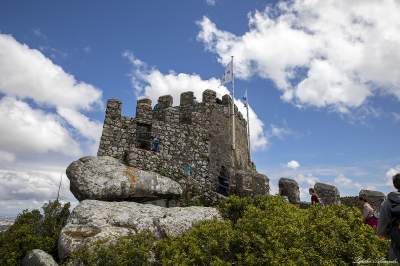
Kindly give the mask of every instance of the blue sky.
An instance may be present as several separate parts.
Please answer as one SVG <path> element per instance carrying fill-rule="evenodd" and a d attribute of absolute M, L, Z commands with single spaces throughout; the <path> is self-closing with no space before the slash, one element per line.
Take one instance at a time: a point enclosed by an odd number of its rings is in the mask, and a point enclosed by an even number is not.
<path fill-rule="evenodd" d="M 356 195 L 362 187 L 388 192 L 392 189 L 388 182 L 391 175 L 400 170 L 399 137 L 400 121 L 400 20 L 397 15 L 400 11 L 400 4 L 395 1 L 355 1 L 348 5 L 346 1 L 321 1 L 312 3 L 301 0 L 280 2 L 270 1 L 125 1 L 115 5 L 105 1 L 71 1 L 65 2 L 43 1 L 1 1 L 0 6 L 0 179 L 0 215 L 12 215 L 24 208 L 39 207 L 42 202 L 55 197 L 58 180 L 68 164 L 82 155 L 95 153 L 104 114 L 104 104 L 108 98 L 115 97 L 122 99 L 124 114 L 133 116 L 137 97 L 146 96 L 155 99 L 162 94 L 172 94 L 177 105 L 179 92 L 193 89 L 198 96 L 205 89 L 216 89 L 219 94 L 226 93 L 229 87 L 216 87 L 231 54 L 235 57 L 236 95 L 238 101 L 247 87 L 251 107 L 253 111 L 250 119 L 253 147 L 252 157 L 260 171 L 268 175 L 274 192 L 279 178 L 285 176 L 295 178 L 302 186 L 302 199 L 309 200 L 305 190 L 318 180 L 337 185 L 343 195 Z M 68 182 L 64 180 L 64 200 L 74 200 L 68 189 Z"/>

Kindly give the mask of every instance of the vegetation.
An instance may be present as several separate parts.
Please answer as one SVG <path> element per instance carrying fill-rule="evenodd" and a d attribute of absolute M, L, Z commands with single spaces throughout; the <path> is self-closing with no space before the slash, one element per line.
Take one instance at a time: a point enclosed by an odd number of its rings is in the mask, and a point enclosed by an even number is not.
<path fill-rule="evenodd" d="M 125 237 L 111 245 L 98 242 L 95 248 L 78 251 L 73 257 L 87 265 L 240 265 L 345 265 L 350 264 L 358 258 L 376 260 L 384 258 L 387 251 L 387 242 L 378 239 L 372 229 L 363 223 L 358 209 L 342 206 L 315 206 L 305 209 L 301 209 L 294 205 L 286 203 L 278 196 L 244 197 L 231 196 L 219 205 L 224 221 L 206 221 L 199 224 L 186 233 L 178 237 L 157 240 L 146 232 L 137 235 Z"/>
<path fill-rule="evenodd" d="M 16 219 L 14 224 L 5 231 L 0 233 L 0 265 L 19 265 L 27 251 L 34 249 L 41 249 L 47 252 L 57 259 L 57 243 L 61 229 L 64 226 L 69 215 L 69 203 L 63 205 L 58 201 L 51 201 L 42 207 L 43 213 L 36 209 L 31 211 L 24 210 Z"/>
<path fill-rule="evenodd" d="M 73 254 L 69 260 L 77 263 L 74 264 L 83 265 L 104 265 L 123 266 L 128 265 L 132 266 L 141 265 L 152 265 L 154 262 L 153 250 L 156 240 L 153 234 L 149 232 L 143 232 L 138 234 L 119 238 L 114 244 L 110 245 L 102 241 L 98 241 L 94 246 L 89 249 L 82 249 Z"/>

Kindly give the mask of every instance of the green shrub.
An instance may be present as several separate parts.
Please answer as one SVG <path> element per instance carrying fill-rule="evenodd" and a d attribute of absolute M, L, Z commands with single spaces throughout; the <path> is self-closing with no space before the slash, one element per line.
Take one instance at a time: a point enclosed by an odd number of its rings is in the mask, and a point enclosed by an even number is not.
<path fill-rule="evenodd" d="M 69 215 L 69 210 L 70 204 L 68 203 L 64 205 L 57 201 L 51 201 L 42 207 L 43 209 L 43 214 L 38 210 L 29 211 L 25 210 L 17 217 L 13 225 L 4 232 L 0 233 L 0 265 L 19 265 L 20 261 L 25 255 L 27 251 L 34 249 L 41 249 L 47 252 L 57 259 L 57 243 L 60 232 L 66 221 Z"/>
<path fill-rule="evenodd" d="M 152 251 L 155 240 L 156 240 L 153 234 L 149 232 L 141 232 L 141 233 L 120 238 L 116 242 L 111 244 L 99 241 L 92 247 L 88 249 L 79 249 L 70 259 L 70 261 L 77 262 L 84 265 L 91 266 L 100 265 L 98 266 L 109 265 L 117 266 L 130 265 L 151 265 L 153 260 L 153 253 Z"/>
<path fill-rule="evenodd" d="M 372 229 L 363 223 L 358 209 L 341 206 L 312 206 L 306 209 L 302 209 L 294 205 L 284 202 L 282 198 L 274 196 L 252 197 L 243 197 L 231 196 L 219 205 L 220 212 L 225 219 L 221 221 L 203 221 L 181 236 L 160 240 L 140 235 L 127 237 L 111 246 L 102 244 L 90 252 L 86 251 L 80 255 L 85 265 L 133 265 L 138 261 L 142 264 L 165 265 L 347 265 L 352 263 L 358 258 L 377 260 L 384 258 L 388 247 L 386 241 L 379 240 Z"/>
<path fill-rule="evenodd" d="M 281 197 L 265 197 L 243 198 L 232 196 L 225 201 L 221 203 L 219 208 L 222 214 L 227 220 L 222 222 L 214 221 L 203 222 L 185 234 L 174 239 L 166 239 L 159 242 L 157 254 L 161 263 L 165 265 L 291 265 L 345 265 L 350 264 L 358 258 L 371 259 L 377 260 L 385 257 L 387 249 L 387 243 L 378 239 L 371 228 L 363 224 L 359 211 L 345 206 L 314 206 L 307 209 L 301 209 L 294 205 L 285 203 Z"/>

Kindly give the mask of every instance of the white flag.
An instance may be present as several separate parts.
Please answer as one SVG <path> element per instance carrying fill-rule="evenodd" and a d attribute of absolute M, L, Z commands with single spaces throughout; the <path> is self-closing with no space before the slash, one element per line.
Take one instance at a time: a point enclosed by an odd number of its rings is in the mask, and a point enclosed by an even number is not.
<path fill-rule="evenodd" d="M 232 61 L 226 66 L 224 74 L 221 80 L 221 84 L 225 84 L 229 82 L 232 82 L 233 80 L 233 61 Z"/>

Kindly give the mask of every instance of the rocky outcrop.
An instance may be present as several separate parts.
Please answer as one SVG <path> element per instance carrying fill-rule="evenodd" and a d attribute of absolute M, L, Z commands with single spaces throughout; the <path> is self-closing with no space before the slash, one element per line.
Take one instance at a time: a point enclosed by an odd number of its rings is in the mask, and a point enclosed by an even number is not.
<path fill-rule="evenodd" d="M 327 205 L 332 204 L 340 204 L 340 195 L 339 190 L 335 186 L 323 183 L 317 183 L 313 186 L 317 194 L 321 200 L 323 204 Z"/>
<path fill-rule="evenodd" d="M 289 202 L 292 203 L 299 204 L 300 202 L 300 192 L 298 183 L 295 180 L 287 178 L 280 178 L 279 183 L 279 195 L 288 197 Z"/>
<path fill-rule="evenodd" d="M 140 202 L 151 201 L 162 199 L 178 198 L 182 193 L 182 189 L 180 185 L 171 179 L 156 173 L 141 170 L 124 165 L 118 160 L 112 157 L 106 156 L 95 157 L 89 155 L 71 163 L 66 170 L 67 175 L 70 181 L 70 189 L 74 196 L 79 200 L 92 199 L 110 201 L 119 201 L 123 200 Z"/>
<path fill-rule="evenodd" d="M 232 181 L 231 192 L 243 196 L 261 195 L 265 195 L 269 194 L 269 180 L 267 176 L 259 173 L 253 170 L 235 170 L 235 177 Z"/>
<path fill-rule="evenodd" d="M 22 266 L 58 266 L 58 265 L 50 254 L 47 253 L 42 250 L 38 249 L 34 249 L 34 250 L 29 251 L 24 258 L 22 262 Z"/>
<path fill-rule="evenodd" d="M 382 203 L 385 199 L 385 194 L 379 191 L 366 190 L 362 190 L 359 192 L 359 196 L 366 196 L 368 202 L 371 204 L 375 211 L 379 212 L 380 207 Z"/>
<path fill-rule="evenodd" d="M 217 209 L 209 207 L 185 207 L 165 208 L 157 206 L 137 203 L 133 202 L 111 202 L 92 200 L 84 200 L 74 209 L 60 235 L 58 246 L 59 257 L 62 259 L 66 258 L 70 253 L 84 246 L 91 246 L 98 240 L 102 240 L 111 241 L 119 237 L 137 233 L 146 230 L 150 230 L 157 238 L 178 236 L 193 226 L 193 224 L 203 220 L 218 219 L 222 219 Z"/>

